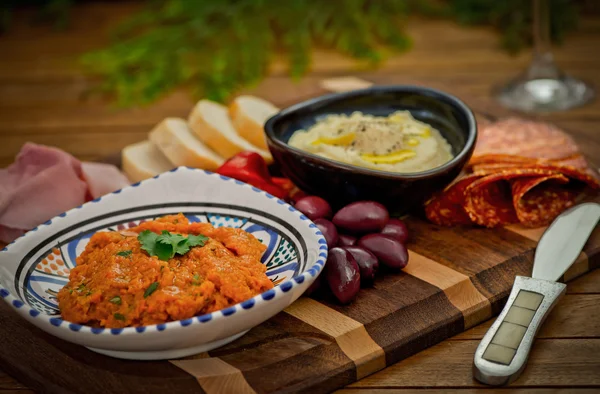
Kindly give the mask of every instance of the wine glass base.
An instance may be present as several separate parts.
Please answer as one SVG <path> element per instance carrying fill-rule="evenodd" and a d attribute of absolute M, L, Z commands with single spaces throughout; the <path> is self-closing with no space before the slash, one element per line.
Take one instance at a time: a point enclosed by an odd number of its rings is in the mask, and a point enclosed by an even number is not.
<path fill-rule="evenodd" d="M 571 109 L 585 104 L 591 101 L 595 95 L 594 89 L 586 83 L 578 79 L 568 76 L 562 76 L 558 78 L 530 78 L 524 75 L 512 80 L 506 85 L 495 89 L 494 95 L 500 103 L 509 108 L 525 112 L 550 112 Z"/>

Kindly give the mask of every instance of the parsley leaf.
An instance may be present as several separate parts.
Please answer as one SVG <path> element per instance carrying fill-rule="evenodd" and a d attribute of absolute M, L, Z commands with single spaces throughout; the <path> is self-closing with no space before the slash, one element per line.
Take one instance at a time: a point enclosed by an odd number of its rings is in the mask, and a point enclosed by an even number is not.
<path fill-rule="evenodd" d="M 138 234 L 137 238 L 141 245 L 141 249 L 146 251 L 150 256 L 154 255 L 154 245 L 156 244 L 156 240 L 159 236 L 157 234 L 149 230 L 145 230 Z"/>
<path fill-rule="evenodd" d="M 157 241 L 162 243 L 174 245 L 177 244 L 182 241 L 186 241 L 186 239 L 183 235 L 179 234 L 173 234 L 165 230 L 163 230 L 159 236 L 158 235 Z"/>
<path fill-rule="evenodd" d="M 193 279 L 192 283 L 195 287 L 196 286 L 201 284 L 200 278 L 201 280 L 199 273 L 198 275 L 197 273 L 193 275 Z"/>
<path fill-rule="evenodd" d="M 208 237 L 201 235 L 196 235 L 190 234 L 187 239 L 190 247 L 199 246 L 204 246 L 207 241 L 208 241 Z"/>
<path fill-rule="evenodd" d="M 122 304 L 122 301 L 120 296 L 116 296 L 112 298 L 108 301 L 115 304 L 120 305 Z"/>
<path fill-rule="evenodd" d="M 118 256 L 126 257 L 130 257 L 132 253 L 132 250 L 124 250 L 126 251 L 121 251 L 115 254 Z"/>
<path fill-rule="evenodd" d="M 113 315 L 116 320 L 124 321 L 125 320 L 125 316 L 119 313 L 114 313 L 114 315 Z"/>
<path fill-rule="evenodd" d="M 144 294 L 144 298 L 145 298 L 149 297 L 152 293 L 156 291 L 159 285 L 159 283 L 158 282 L 154 282 L 145 290 Z"/>
<path fill-rule="evenodd" d="M 157 242 L 154 247 L 154 255 L 156 255 L 160 260 L 167 261 L 175 255 L 173 248 L 173 246 L 169 244 Z"/>
<path fill-rule="evenodd" d="M 175 254 L 183 255 L 189 251 L 191 247 L 198 246 L 203 246 L 209 238 L 202 235 L 189 235 L 187 238 L 180 234 L 173 234 L 165 230 L 159 235 L 148 230 L 144 230 L 138 235 L 138 239 L 142 246 L 142 249 L 146 251 L 150 256 L 157 256 L 160 260 L 167 261 L 175 256 Z"/>
<path fill-rule="evenodd" d="M 174 247 L 175 253 L 182 255 L 188 252 L 189 251 L 191 246 L 187 238 L 184 238 L 184 239 L 180 241 L 173 245 Z"/>

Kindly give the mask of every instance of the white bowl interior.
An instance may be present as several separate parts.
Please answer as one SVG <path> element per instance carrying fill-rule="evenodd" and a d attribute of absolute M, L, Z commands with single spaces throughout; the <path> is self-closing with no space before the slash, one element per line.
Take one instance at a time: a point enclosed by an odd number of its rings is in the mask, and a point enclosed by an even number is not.
<path fill-rule="evenodd" d="M 68 282 L 69 270 L 76 265 L 76 258 L 84 249 L 92 234 L 96 232 L 121 230 L 164 215 L 182 213 L 192 222 L 208 222 L 217 227 L 222 226 L 241 228 L 257 237 L 267 248 L 261 261 L 267 266 L 267 276 L 277 285 L 307 272 L 324 253 L 322 245 L 324 241 L 312 222 L 282 201 L 255 188 L 234 180 L 204 171 L 180 167 L 173 171 L 113 193 L 62 214 L 33 230 L 6 247 L 0 255 L 0 284 L 3 298 L 7 298 L 6 293 L 42 315 L 53 317 L 60 315 L 55 294 Z"/>

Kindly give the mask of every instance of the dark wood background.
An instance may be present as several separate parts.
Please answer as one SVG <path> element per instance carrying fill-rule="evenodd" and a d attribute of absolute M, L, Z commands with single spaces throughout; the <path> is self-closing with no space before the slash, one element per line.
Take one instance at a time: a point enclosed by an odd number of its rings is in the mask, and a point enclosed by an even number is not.
<path fill-rule="evenodd" d="M 73 17 L 74 25 L 71 30 L 56 33 L 47 27 L 31 27 L 27 22 L 30 14 L 17 13 L 11 32 L 0 37 L 0 166 L 8 165 L 26 140 L 60 147 L 85 160 L 99 159 L 118 151 L 127 144 L 144 139 L 152 126 L 167 116 L 186 116 L 194 102 L 184 90 L 178 91 L 148 107 L 117 111 L 105 100 L 88 96 L 87 91 L 97 82 L 81 73 L 74 55 L 107 43 L 106 31 L 117 20 L 138 7 L 135 3 L 92 3 L 76 7 Z M 406 54 L 392 57 L 376 74 L 381 81 L 402 79 L 452 85 L 481 102 L 490 101 L 490 87 L 506 80 L 524 68 L 530 58 L 527 52 L 513 58 L 499 50 L 497 36 L 489 29 L 463 29 L 451 23 L 410 19 L 409 32 L 414 38 L 414 48 Z M 600 388 L 600 330 L 600 308 L 600 271 L 595 271 L 569 284 L 568 294 L 551 316 L 534 347 L 526 373 L 512 386 L 519 392 L 533 393 L 555 391 L 597 392 Z M 482 390 L 472 381 L 471 364 L 474 350 L 491 321 L 459 335 L 349 386 L 346 391 L 373 390 L 423 393 L 443 388 L 466 393 Z M 285 76 L 286 64 L 279 60 L 274 63 L 269 77 L 251 92 L 266 98 L 291 97 L 304 98 L 308 93 L 304 88 L 326 77 L 338 75 L 359 74 L 364 71 L 359 64 L 340 55 L 324 51 L 315 51 L 312 72 L 302 84 L 296 86 Z M 569 36 L 564 47 L 555 49 L 556 59 L 565 70 L 600 85 L 600 18 L 585 18 L 579 31 Z M 545 117 L 571 132 L 589 157 L 600 158 L 600 103 L 596 101 L 586 107 Z M 28 391 L 27 382 L 18 382 L 0 371 L 0 393 Z"/>

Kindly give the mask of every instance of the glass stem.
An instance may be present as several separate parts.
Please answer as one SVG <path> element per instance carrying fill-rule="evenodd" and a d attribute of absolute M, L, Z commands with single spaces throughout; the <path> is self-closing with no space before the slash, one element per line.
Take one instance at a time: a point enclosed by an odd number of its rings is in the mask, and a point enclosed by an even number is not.
<path fill-rule="evenodd" d="M 534 79 L 539 78 L 560 78 L 560 73 L 554 62 L 551 48 L 550 27 L 550 0 L 533 0 L 533 44 L 534 48 L 533 53 L 533 59 L 528 71 L 529 77 Z"/>

